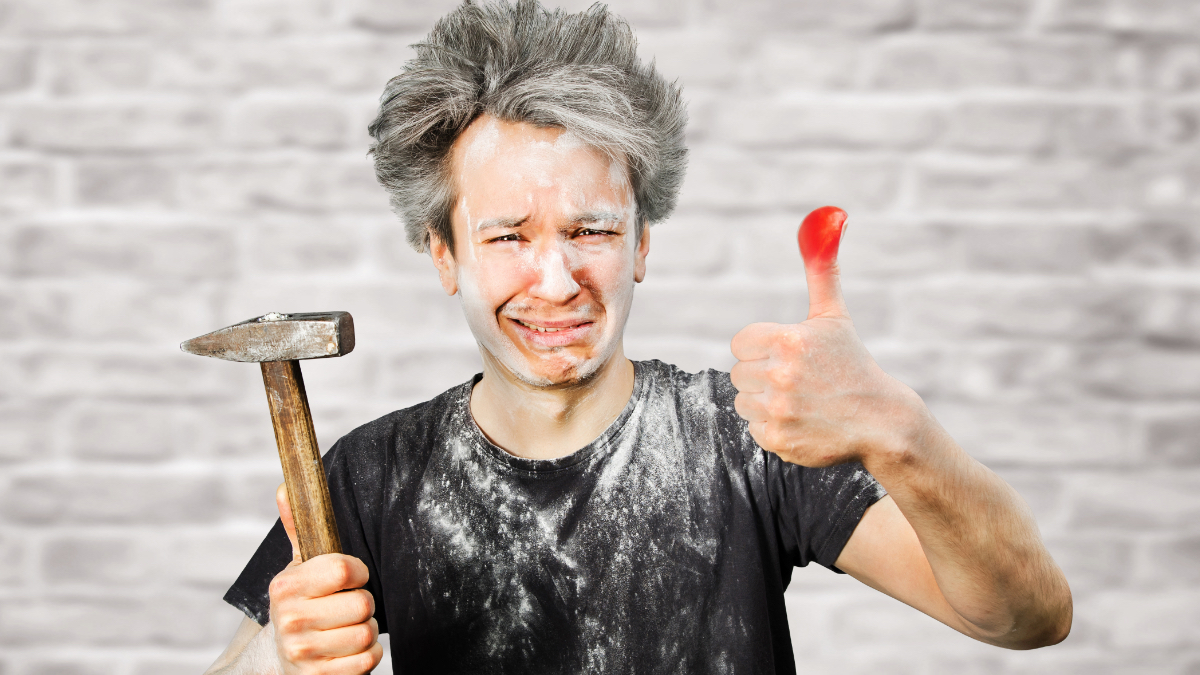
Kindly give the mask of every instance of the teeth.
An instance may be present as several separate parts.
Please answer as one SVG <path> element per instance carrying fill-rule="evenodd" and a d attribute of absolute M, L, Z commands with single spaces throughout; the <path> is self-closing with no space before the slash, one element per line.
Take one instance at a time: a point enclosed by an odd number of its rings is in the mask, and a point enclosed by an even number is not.
<path fill-rule="evenodd" d="M 558 328 L 548 328 L 539 326 L 532 324 L 520 320 L 516 320 L 521 324 L 531 329 L 544 333 L 551 332 L 549 333 L 558 332 L 564 329 Z"/>

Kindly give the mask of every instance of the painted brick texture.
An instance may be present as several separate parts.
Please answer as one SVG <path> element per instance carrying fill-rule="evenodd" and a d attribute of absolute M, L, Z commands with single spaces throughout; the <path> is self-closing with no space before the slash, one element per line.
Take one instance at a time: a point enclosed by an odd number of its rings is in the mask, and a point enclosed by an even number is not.
<path fill-rule="evenodd" d="M 1076 593 L 1075 631 L 1058 647 L 1020 654 L 979 645 L 854 581 L 817 568 L 798 571 L 787 600 L 801 673 L 989 674 L 1200 674 L 1200 120 L 1200 6 L 1193 0 L 612 0 L 640 35 L 643 54 L 683 83 L 691 112 L 691 164 L 676 216 L 655 227 L 647 281 L 638 290 L 626 342 L 631 357 L 667 359 L 689 369 L 731 366 L 728 341 L 746 322 L 802 320 L 808 301 L 793 232 L 808 209 L 833 202 L 851 213 L 842 264 L 849 305 L 863 338 L 886 369 L 919 391 L 958 440 L 1024 494 Z M 366 156 L 366 130 L 382 87 L 435 19 L 456 3 L 407 0 L 8 0 L 0 3 L 0 463 L 0 674 L 144 675 L 200 672 L 217 656 L 241 617 L 219 599 L 273 519 L 273 487 L 281 480 L 257 368 L 181 355 L 178 341 L 268 311 L 348 310 L 355 315 L 359 346 L 349 357 L 304 365 L 321 447 L 362 422 L 434 395 L 474 374 L 479 359 L 455 300 L 444 296 L 428 261 L 407 249 Z"/>

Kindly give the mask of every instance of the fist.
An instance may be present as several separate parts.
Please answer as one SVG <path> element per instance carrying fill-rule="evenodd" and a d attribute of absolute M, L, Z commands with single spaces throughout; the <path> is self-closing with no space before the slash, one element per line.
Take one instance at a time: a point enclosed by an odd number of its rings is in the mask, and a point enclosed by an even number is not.
<path fill-rule="evenodd" d="M 367 566 L 355 557 L 339 554 L 320 555 L 302 563 L 285 486 L 281 485 L 277 491 L 277 502 L 281 520 L 292 544 L 293 560 L 270 584 L 270 613 L 281 670 L 286 675 L 316 674 L 329 675 L 360 675 L 370 672 L 382 659 L 382 647 L 378 642 L 378 625 L 373 616 L 375 607 L 372 594 L 361 588 L 369 579 Z"/>
<path fill-rule="evenodd" d="M 909 440 L 904 436 L 914 415 L 923 405 L 913 391 L 882 371 L 859 340 L 846 308 L 840 287 L 837 253 L 845 227 L 846 213 L 835 207 L 823 207 L 806 216 L 798 235 L 809 289 L 810 309 L 807 321 L 792 325 L 762 323 L 749 325 L 735 336 L 730 347 L 738 361 L 731 370 L 732 383 L 738 391 L 734 409 L 748 422 L 751 435 L 762 448 L 780 455 L 786 461 L 810 467 L 822 467 L 852 461 L 865 461 L 876 453 L 902 449 Z"/>

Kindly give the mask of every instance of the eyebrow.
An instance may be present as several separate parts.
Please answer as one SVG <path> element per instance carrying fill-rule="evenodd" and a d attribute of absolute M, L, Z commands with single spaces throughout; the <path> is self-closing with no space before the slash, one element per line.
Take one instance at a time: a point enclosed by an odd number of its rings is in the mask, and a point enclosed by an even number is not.
<path fill-rule="evenodd" d="M 587 212 L 576 215 L 568 220 L 573 224 L 591 222 L 620 221 L 625 217 L 621 214 L 605 211 L 596 211 L 594 212 Z"/>
<path fill-rule="evenodd" d="M 501 217 L 486 219 L 480 222 L 474 231 L 479 232 L 491 229 L 518 227 L 528 220 L 528 216 L 522 217 Z M 567 220 L 572 224 L 593 222 L 620 221 L 625 217 L 618 213 L 607 211 L 596 211 L 594 212 L 586 212 L 575 215 Z"/>
<path fill-rule="evenodd" d="M 527 216 L 523 217 L 502 217 L 487 219 L 481 221 L 475 231 L 477 232 L 491 229 L 516 227 L 524 223 L 529 218 Z"/>

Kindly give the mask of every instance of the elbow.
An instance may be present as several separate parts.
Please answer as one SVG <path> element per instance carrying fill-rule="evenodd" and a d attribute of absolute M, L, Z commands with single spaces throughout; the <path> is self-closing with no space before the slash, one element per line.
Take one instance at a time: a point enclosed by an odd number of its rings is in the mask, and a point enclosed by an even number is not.
<path fill-rule="evenodd" d="M 1044 624 L 1046 628 L 1042 631 L 1040 643 L 1031 648 L 1051 646 L 1061 643 L 1069 636 L 1073 622 L 1073 599 L 1071 591 L 1064 577 L 1061 581 L 1057 602 L 1053 603 L 1053 609 L 1049 612 Z"/>
<path fill-rule="evenodd" d="M 1040 646 L 1052 646 L 1061 643 L 1069 636 L 1072 625 L 1072 618 L 1069 613 L 1065 620 L 1058 626 L 1056 631 L 1051 635 L 1049 639 Z"/>
<path fill-rule="evenodd" d="M 1064 584 L 1062 592 L 1033 602 L 1022 610 L 1015 611 L 1002 620 L 997 617 L 988 622 L 968 622 L 974 630 L 964 632 L 978 640 L 999 647 L 1015 650 L 1029 650 L 1052 646 L 1061 643 L 1069 636 L 1073 621 L 1073 604 L 1070 591 Z"/>
<path fill-rule="evenodd" d="M 1060 601 L 1038 613 L 1038 618 L 1028 623 L 1032 624 L 1022 631 L 1016 631 L 1011 642 L 1002 646 L 1017 650 L 1029 650 L 1052 646 L 1061 643 L 1069 636 L 1073 621 L 1073 603 L 1069 589 Z"/>
<path fill-rule="evenodd" d="M 1048 625 L 1029 648 L 1036 648 L 1052 646 L 1061 643 L 1069 636 L 1073 622 L 1073 606 L 1071 598 L 1068 592 L 1066 600 L 1062 607 L 1048 623 Z"/>
<path fill-rule="evenodd" d="M 1045 628 L 1031 633 L 1002 646 L 1015 650 L 1031 650 L 1056 645 L 1064 641 L 1069 635 L 1071 628 L 1071 620 L 1068 616 L 1066 620 L 1055 623 Z"/>

